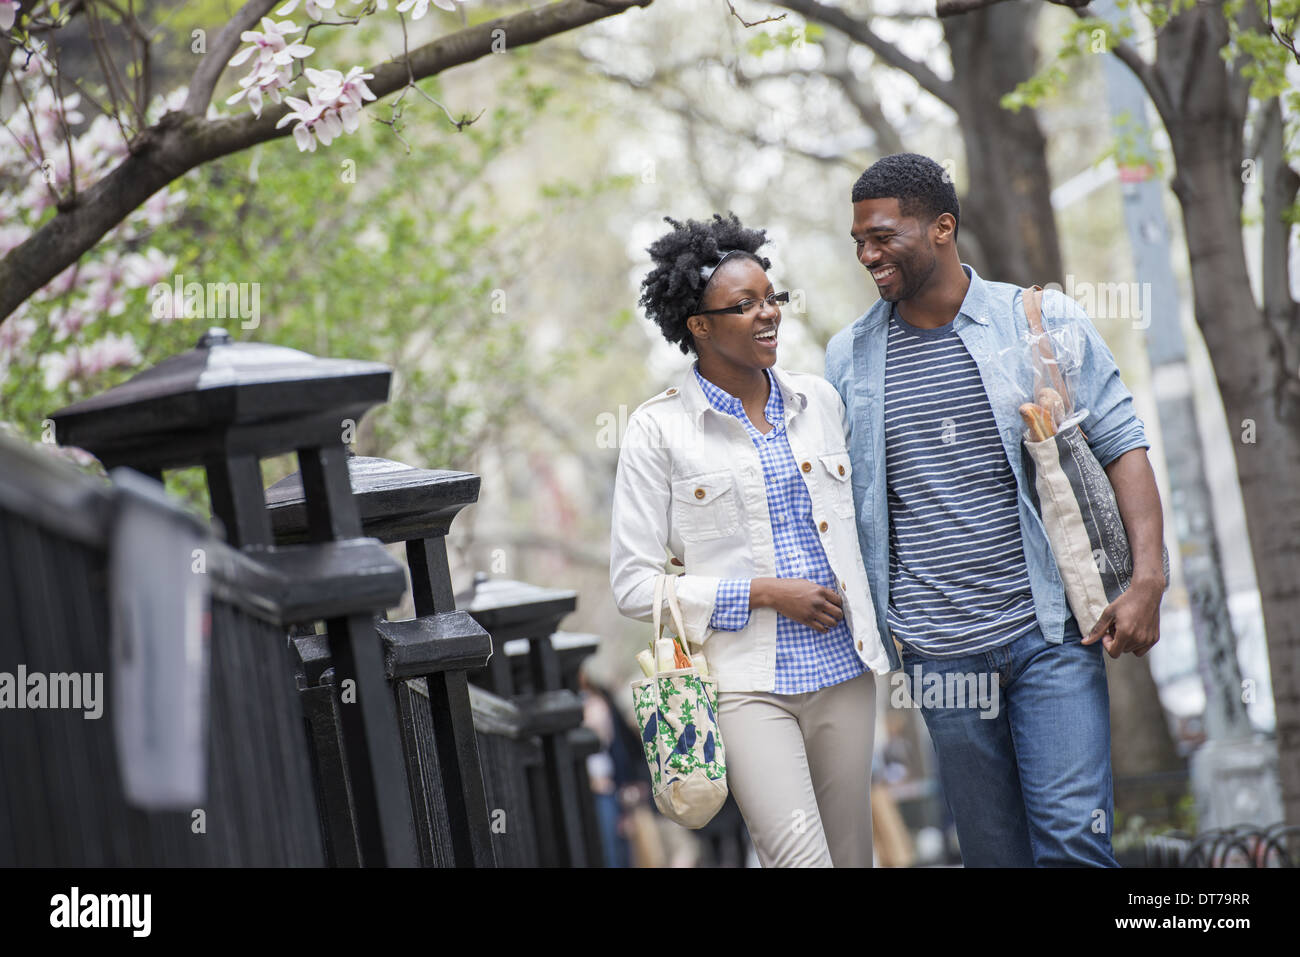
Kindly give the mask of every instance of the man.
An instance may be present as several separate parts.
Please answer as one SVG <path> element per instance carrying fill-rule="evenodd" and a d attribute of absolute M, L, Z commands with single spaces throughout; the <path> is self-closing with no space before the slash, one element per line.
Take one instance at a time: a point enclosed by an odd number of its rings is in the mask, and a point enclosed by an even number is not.
<path fill-rule="evenodd" d="M 966 866 L 1117 866 L 1111 849 L 1112 793 L 1108 699 L 1103 653 L 1144 655 L 1158 640 L 1159 604 L 1163 592 L 1161 507 L 1142 426 L 1108 348 L 1077 303 L 1048 289 L 1041 308 L 1048 329 L 1068 317 L 1082 328 L 1084 346 L 1074 408 L 1089 410 L 1081 426 L 1114 488 L 1134 557 L 1134 580 L 1084 638 L 1068 607 L 1022 458 L 1018 393 L 1005 366 L 1029 330 L 1018 286 L 984 280 L 957 257 L 959 209 L 954 187 L 939 164 L 917 154 L 896 154 L 873 164 L 854 185 L 852 233 L 860 263 L 870 271 L 882 298 L 827 346 L 826 375 L 844 399 L 860 540 L 886 648 L 920 707 L 938 754 L 939 769 Z M 988 688 L 999 702 L 947 700 L 954 688 Z"/>

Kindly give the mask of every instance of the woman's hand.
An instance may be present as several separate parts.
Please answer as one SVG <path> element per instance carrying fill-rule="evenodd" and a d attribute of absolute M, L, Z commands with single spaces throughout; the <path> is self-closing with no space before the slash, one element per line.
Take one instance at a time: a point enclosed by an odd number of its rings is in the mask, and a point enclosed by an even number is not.
<path fill-rule="evenodd" d="M 843 619 L 842 598 L 837 592 L 805 579 L 758 578 L 751 580 L 750 601 L 752 608 L 769 607 L 788 618 L 811 627 L 821 633 L 827 632 Z"/>

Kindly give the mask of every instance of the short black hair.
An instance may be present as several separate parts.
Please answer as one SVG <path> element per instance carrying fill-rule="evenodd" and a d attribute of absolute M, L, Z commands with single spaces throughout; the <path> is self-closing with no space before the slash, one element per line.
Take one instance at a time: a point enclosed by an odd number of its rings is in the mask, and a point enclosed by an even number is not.
<path fill-rule="evenodd" d="M 931 222 L 944 212 L 951 213 L 958 226 L 960 221 L 959 204 L 955 188 L 945 169 L 928 157 L 914 153 L 896 153 L 882 158 L 870 166 L 855 183 L 852 192 L 852 202 L 856 203 L 863 200 L 891 198 L 898 199 L 901 214 Z"/>
<path fill-rule="evenodd" d="M 723 255 L 733 250 L 756 262 L 765 270 L 770 268 L 770 259 L 754 254 L 766 241 L 766 230 L 746 229 L 732 212 L 725 217 L 715 212 L 712 221 L 701 222 L 689 219 L 684 225 L 668 216 L 664 218 L 674 229 L 658 239 L 646 249 L 656 265 L 642 282 L 639 304 L 644 307 L 648 318 L 655 322 L 668 342 L 678 344 L 683 353 L 696 352 L 696 347 L 686 321 L 696 310 L 707 281 L 701 273 L 702 267 L 716 266 Z"/>

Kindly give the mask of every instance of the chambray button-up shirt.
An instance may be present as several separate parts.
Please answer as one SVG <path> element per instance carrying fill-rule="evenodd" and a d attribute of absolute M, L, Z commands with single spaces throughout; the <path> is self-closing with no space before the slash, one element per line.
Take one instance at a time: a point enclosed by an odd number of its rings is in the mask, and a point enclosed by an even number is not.
<path fill-rule="evenodd" d="M 978 368 L 1000 434 L 1003 451 L 1016 480 L 1021 537 L 1037 619 L 1046 641 L 1061 644 L 1069 614 L 1063 584 L 1032 496 L 1032 479 L 1024 466 L 1018 405 L 1032 392 L 1032 380 L 1026 369 L 1007 370 L 1007 350 L 1022 351 L 1028 329 L 1019 286 L 982 279 L 969 265 L 962 265 L 971 282 L 953 326 Z M 861 548 L 880 629 L 892 668 L 902 667 L 886 618 L 890 598 L 889 559 L 890 518 L 887 497 L 884 384 L 891 303 L 879 299 L 865 314 L 833 337 L 827 348 L 825 375 L 844 401 Z M 1111 352 L 1080 304 L 1049 288 L 1042 299 L 1042 323 L 1050 331 L 1072 322 L 1082 339 L 1082 354 L 1073 406 L 1089 411 L 1081 426 L 1099 463 L 1104 467 L 1129 450 L 1150 446 Z"/>
<path fill-rule="evenodd" d="M 757 449 L 762 466 L 775 553 L 776 577 L 808 579 L 833 590 L 839 590 L 814 521 L 811 499 L 789 444 L 785 426 L 785 411 L 780 389 L 767 371 L 770 393 L 763 415 L 774 427 L 765 435 L 749 420 L 741 401 L 702 377 L 696 365 L 694 372 L 707 399 L 714 408 L 741 421 Z M 789 694 L 812 692 L 856 677 L 868 670 L 854 650 L 852 635 L 844 619 L 825 634 L 778 614 L 777 625 L 774 693 Z M 750 579 L 724 579 L 719 582 L 710 628 L 732 631 L 743 629 L 749 620 Z"/>

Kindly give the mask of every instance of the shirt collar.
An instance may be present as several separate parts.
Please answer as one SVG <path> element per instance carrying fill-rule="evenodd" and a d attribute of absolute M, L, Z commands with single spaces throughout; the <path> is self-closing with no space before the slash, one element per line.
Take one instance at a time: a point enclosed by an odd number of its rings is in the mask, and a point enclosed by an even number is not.
<path fill-rule="evenodd" d="M 988 297 L 986 284 L 971 266 L 962 263 L 963 270 L 968 274 L 970 281 L 967 292 L 958 313 L 963 314 L 981 324 L 986 325 L 990 322 L 987 312 Z"/>
<path fill-rule="evenodd" d="M 734 403 L 737 409 L 744 409 L 739 400 L 722 390 L 699 374 L 697 360 L 685 373 L 679 384 L 679 390 L 683 400 L 698 423 L 701 416 L 710 409 L 734 416 L 730 410 L 712 402 L 707 390 L 712 390 L 724 398 L 724 402 Z M 808 400 L 806 394 L 794 388 L 785 372 L 776 365 L 767 370 L 770 381 L 778 387 L 770 392 L 765 415 L 777 415 L 776 419 L 768 418 L 769 422 L 780 422 L 779 413 L 774 413 L 774 408 L 784 410 L 786 419 L 807 407 Z"/>
<path fill-rule="evenodd" d="M 988 314 L 988 295 L 987 284 L 970 265 L 962 263 L 962 268 L 967 274 L 970 280 L 967 292 L 959 309 L 958 315 L 963 315 L 983 325 L 988 325 L 990 321 Z M 863 328 L 883 322 L 888 322 L 893 313 L 894 305 L 880 298 L 862 318 Z"/>

